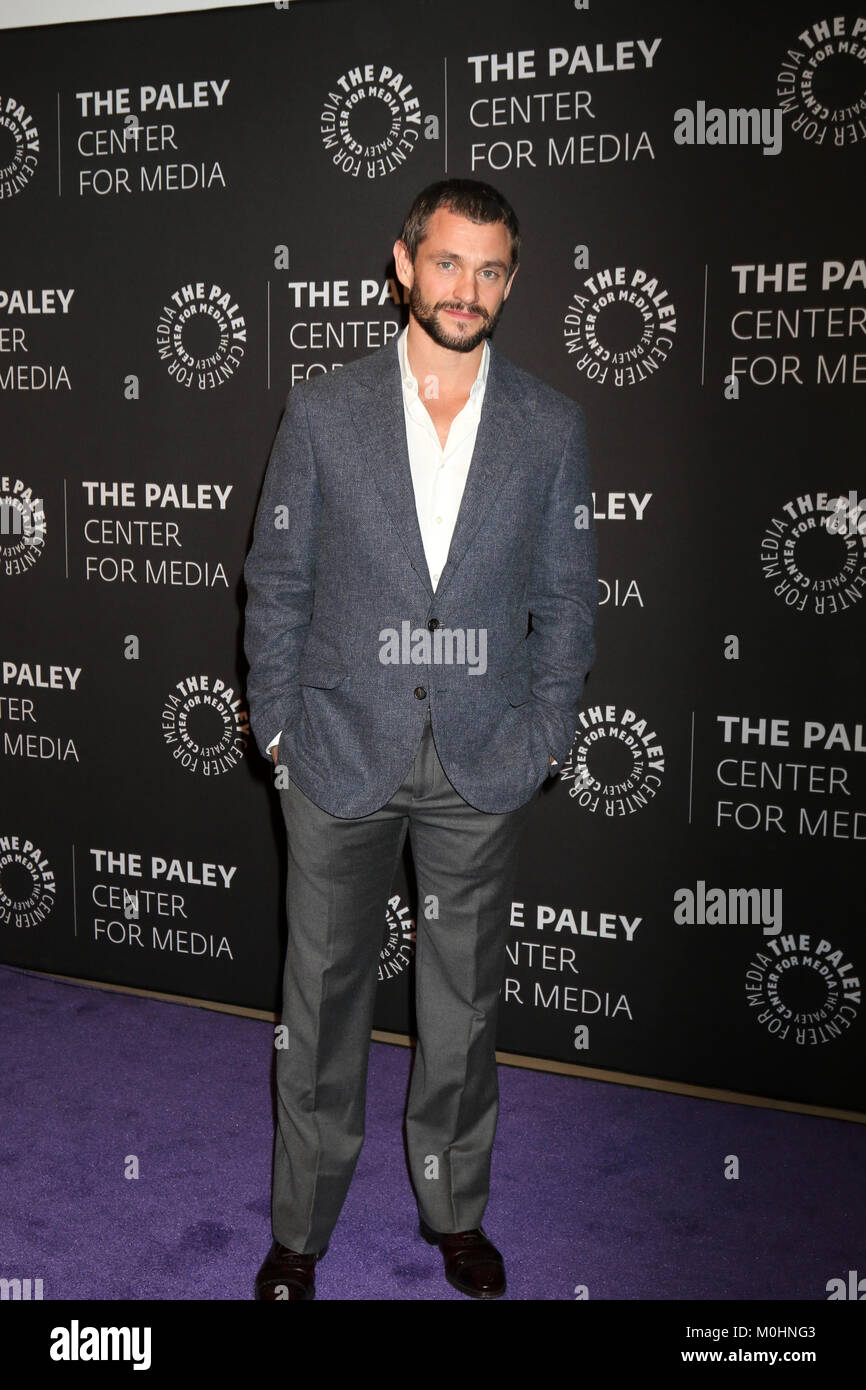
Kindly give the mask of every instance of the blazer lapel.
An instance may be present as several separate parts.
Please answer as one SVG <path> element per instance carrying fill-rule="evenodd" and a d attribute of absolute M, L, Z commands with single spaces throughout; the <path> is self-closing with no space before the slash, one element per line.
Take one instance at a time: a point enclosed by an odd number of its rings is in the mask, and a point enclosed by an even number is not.
<path fill-rule="evenodd" d="M 365 360 L 369 370 L 356 375 L 353 385 L 352 413 L 365 461 L 413 567 L 431 599 L 434 594 L 418 522 L 406 434 L 399 360 L 395 338 L 388 346 Z M 527 425 L 523 398 L 516 372 L 491 345 L 488 378 L 470 467 L 447 559 L 435 592 L 437 598 L 444 592 L 480 528 L 498 492 L 520 452 Z"/>
<path fill-rule="evenodd" d="M 372 479 L 383 500 L 413 568 L 430 596 L 433 591 L 418 523 L 409 458 L 403 407 L 401 374 L 395 337 L 386 347 L 363 361 L 366 369 L 355 376 L 351 407 L 361 451 Z"/>

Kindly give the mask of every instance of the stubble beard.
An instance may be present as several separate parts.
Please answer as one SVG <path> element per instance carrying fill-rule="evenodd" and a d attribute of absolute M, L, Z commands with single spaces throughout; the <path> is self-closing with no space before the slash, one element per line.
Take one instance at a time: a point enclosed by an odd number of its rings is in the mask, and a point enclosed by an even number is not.
<path fill-rule="evenodd" d="M 420 325 L 438 345 L 450 350 L 466 353 L 473 351 L 484 339 L 491 337 L 499 320 L 505 302 L 504 298 L 494 315 L 490 315 L 482 305 L 476 303 L 468 306 L 449 301 L 441 301 L 434 305 L 424 300 L 421 295 L 416 281 L 410 290 L 409 301 L 410 310 Z M 474 330 L 456 326 L 453 331 L 443 327 L 437 316 L 439 311 L 448 308 L 467 311 L 480 315 L 482 320 L 480 327 Z"/>

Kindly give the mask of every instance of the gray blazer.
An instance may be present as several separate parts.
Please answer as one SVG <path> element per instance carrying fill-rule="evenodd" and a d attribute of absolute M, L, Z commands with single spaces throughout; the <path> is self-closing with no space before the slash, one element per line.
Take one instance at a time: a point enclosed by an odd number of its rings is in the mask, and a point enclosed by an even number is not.
<path fill-rule="evenodd" d="M 395 339 L 371 355 L 290 389 L 265 477 L 246 564 L 245 650 L 250 667 L 247 688 L 252 730 L 261 753 L 281 730 L 279 758 L 303 794 L 332 815 L 357 818 L 383 807 L 408 773 L 430 706 L 435 746 L 448 777 L 465 801 L 486 812 L 502 813 L 525 803 L 550 773 L 549 755 L 562 762 L 571 748 L 586 674 L 593 663 L 598 589 L 589 466 L 583 411 L 575 402 L 510 362 L 493 348 L 474 451 L 446 565 L 434 594 L 421 539 L 410 471 L 397 344 Z"/>

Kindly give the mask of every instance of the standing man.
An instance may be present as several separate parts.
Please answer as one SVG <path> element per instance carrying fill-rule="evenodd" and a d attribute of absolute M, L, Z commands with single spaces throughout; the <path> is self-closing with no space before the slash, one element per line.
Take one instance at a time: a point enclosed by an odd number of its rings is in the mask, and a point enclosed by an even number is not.
<path fill-rule="evenodd" d="M 514 211 L 496 190 L 475 180 L 447 180 L 425 189 L 414 201 L 394 249 L 397 276 L 410 293 L 408 328 L 380 351 L 291 389 L 267 470 L 247 562 L 246 650 L 251 724 L 260 750 L 288 770 L 280 795 L 288 842 L 288 937 L 282 1013 L 288 1044 L 277 1051 L 278 1116 L 272 1190 L 273 1244 L 256 1280 L 257 1299 L 313 1299 L 316 1260 L 325 1253 L 363 1144 L 367 1063 L 387 900 L 407 832 L 417 877 L 416 999 L 418 1038 L 406 1113 L 407 1150 L 424 1239 L 440 1247 L 448 1282 L 469 1296 L 494 1299 L 505 1291 L 504 1261 L 482 1229 L 498 1109 L 495 1036 L 518 843 L 540 787 L 571 748 L 585 677 L 593 662 L 597 577 L 586 438 L 581 406 L 509 362 L 488 344 L 518 270 L 520 235 Z"/>

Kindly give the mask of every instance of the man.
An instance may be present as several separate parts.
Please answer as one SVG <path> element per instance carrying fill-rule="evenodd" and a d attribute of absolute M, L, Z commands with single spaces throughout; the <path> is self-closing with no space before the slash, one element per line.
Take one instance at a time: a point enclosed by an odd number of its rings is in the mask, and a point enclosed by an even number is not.
<path fill-rule="evenodd" d="M 387 899 L 407 832 L 417 877 L 416 998 L 418 1037 L 406 1116 L 407 1151 L 425 1240 L 440 1247 L 448 1280 L 468 1296 L 493 1299 L 505 1291 L 504 1261 L 482 1228 L 498 1107 L 495 1036 L 517 846 L 540 787 L 571 747 L 584 680 L 593 660 L 598 578 L 583 412 L 575 403 L 509 362 L 488 343 L 515 280 L 520 241 L 516 216 L 499 192 L 473 180 L 451 180 L 426 188 L 414 202 L 394 249 L 397 276 L 410 293 L 408 326 L 398 338 L 370 356 L 293 388 L 273 447 L 246 565 L 250 719 L 259 749 L 288 769 L 280 795 L 288 842 L 288 940 L 282 1005 L 288 1044 L 277 1051 L 278 1115 L 272 1193 L 273 1244 L 256 1280 L 257 1299 L 314 1298 L 314 1274 L 339 1214 L 363 1141 L 367 1062 Z"/>

